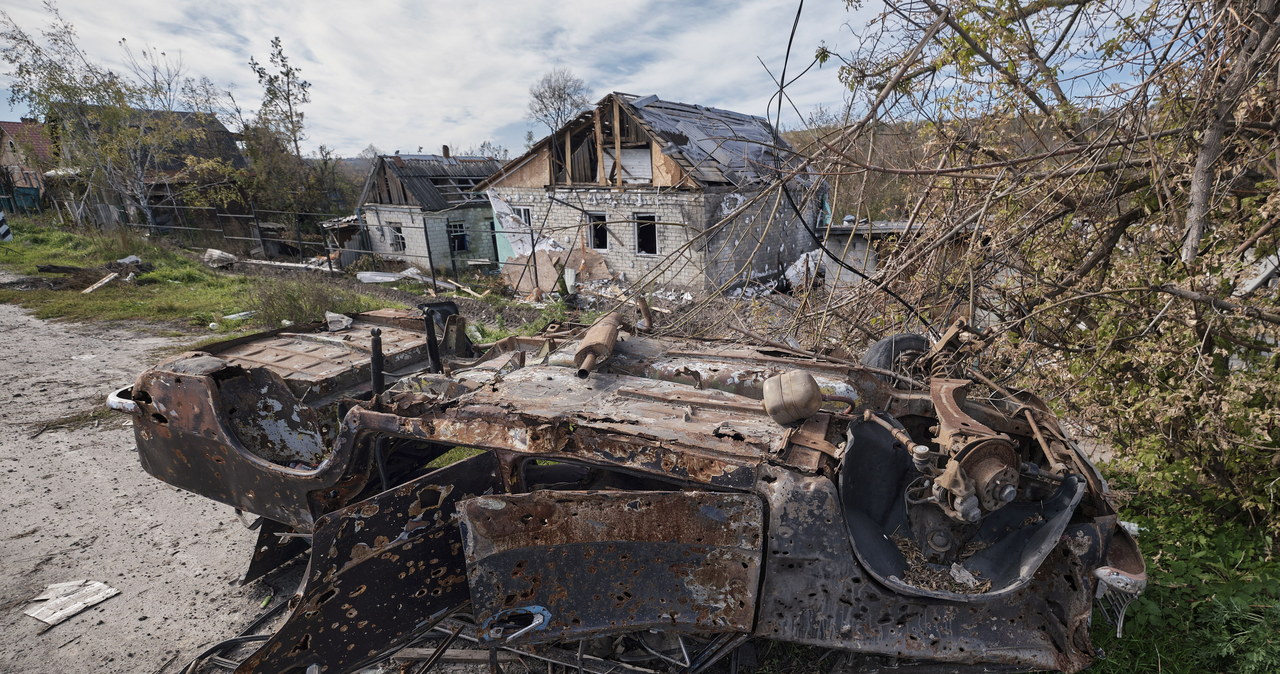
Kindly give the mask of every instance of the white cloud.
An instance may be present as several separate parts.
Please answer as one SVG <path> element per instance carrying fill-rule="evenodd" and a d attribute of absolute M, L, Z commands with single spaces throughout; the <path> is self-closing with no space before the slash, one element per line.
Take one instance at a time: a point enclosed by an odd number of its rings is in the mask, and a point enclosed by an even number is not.
<path fill-rule="evenodd" d="M 323 144 L 352 156 L 371 142 L 386 151 L 438 151 L 440 144 L 472 145 L 491 138 L 517 152 L 523 145 L 528 85 L 556 64 L 566 66 L 585 79 L 595 98 L 615 89 L 763 115 L 775 87 L 757 57 L 779 73 L 797 4 L 787 0 L 751 0 L 686 3 L 675 0 L 551 0 L 443 2 L 332 1 L 270 3 L 227 0 L 219 3 L 141 0 L 62 0 L 61 11 L 76 26 L 85 49 L 105 62 L 120 61 L 119 38 L 138 48 L 147 45 L 181 57 L 189 71 L 231 88 L 243 107 L 257 104 L 258 86 L 246 63 L 252 54 L 265 62 L 272 36 L 280 35 L 289 58 L 311 84 L 312 102 L 305 108 L 311 148 Z M 839 0 L 808 3 L 793 46 L 789 76 L 808 66 L 818 42 L 840 45 L 849 32 L 842 24 L 855 18 Z M 839 105 L 843 93 L 832 68 L 814 71 L 788 90 L 803 113 L 816 104 Z M 27 30 L 36 30 L 46 22 L 37 0 L 10 0 L 6 9 Z"/>

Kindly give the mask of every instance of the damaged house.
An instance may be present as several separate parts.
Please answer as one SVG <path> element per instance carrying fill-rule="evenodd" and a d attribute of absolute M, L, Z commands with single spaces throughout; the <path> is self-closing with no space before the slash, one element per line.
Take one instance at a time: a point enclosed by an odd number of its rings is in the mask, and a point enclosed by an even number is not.
<path fill-rule="evenodd" d="M 399 258 L 426 267 L 454 272 L 466 269 L 468 265 L 489 265 L 496 260 L 492 213 L 488 199 L 471 190 L 500 169 L 501 161 L 492 158 L 469 156 L 451 156 L 446 145 L 442 155 L 384 155 L 376 158 L 367 177 L 359 202 L 363 217 L 365 242 L 348 238 L 344 246 L 358 241 L 362 250 L 386 257 Z"/>
<path fill-rule="evenodd" d="M 52 150 L 43 125 L 33 119 L 23 118 L 18 122 L 0 121 L 0 210 L 11 211 L 28 211 L 39 210 L 44 184 L 41 167 L 49 165 L 52 160 Z"/>
<path fill-rule="evenodd" d="M 706 291 L 779 275 L 802 254 L 817 247 L 813 232 L 823 227 L 825 184 L 809 176 L 793 175 L 789 145 L 775 134 L 766 119 L 724 110 L 614 92 L 534 146 L 479 186 L 489 195 L 499 227 L 499 254 L 509 281 L 523 289 L 532 276 L 543 290 L 552 289 L 558 265 L 576 271 L 580 280 L 597 278 L 604 269 L 621 280 Z M 782 178 L 785 189 L 774 189 Z"/>

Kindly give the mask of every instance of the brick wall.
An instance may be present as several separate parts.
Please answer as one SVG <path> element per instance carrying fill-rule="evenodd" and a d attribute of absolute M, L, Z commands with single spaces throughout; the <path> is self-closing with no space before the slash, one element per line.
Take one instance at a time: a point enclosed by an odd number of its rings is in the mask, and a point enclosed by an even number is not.
<path fill-rule="evenodd" d="M 800 208 L 803 218 L 797 216 L 791 204 L 776 190 L 767 191 L 762 197 L 758 191 L 736 190 L 732 188 L 714 188 L 707 190 L 705 201 L 705 217 L 710 229 L 706 241 L 708 263 L 706 271 L 709 287 L 732 287 L 753 279 L 770 279 L 779 275 L 803 254 L 817 248 L 805 225 L 816 221 L 817 207 L 806 203 L 799 189 L 789 186 L 794 203 Z"/>
<path fill-rule="evenodd" d="M 425 212 L 416 207 L 366 203 L 364 219 L 369 231 L 371 250 L 378 255 L 402 259 L 426 268 L 430 261 L 439 272 L 467 271 L 471 267 L 466 260 L 496 260 L 492 235 L 492 211 L 487 207 L 470 207 L 438 212 Z M 451 254 L 447 226 L 449 222 L 462 222 L 467 236 L 468 250 Z M 393 227 L 399 227 L 404 239 L 404 251 L 395 251 Z"/>
<path fill-rule="evenodd" d="M 611 272 L 627 283 L 648 280 L 657 288 L 676 287 L 702 289 L 704 278 L 701 272 L 702 242 L 696 238 L 701 226 L 703 207 L 701 194 L 696 192 L 635 189 L 615 192 L 606 188 L 547 191 L 541 188 L 507 188 L 495 188 L 495 194 L 515 208 L 529 208 L 534 229 L 556 240 L 565 247 L 590 245 L 587 212 L 604 214 L 609 232 L 608 247 L 594 251 L 603 256 Z M 658 251 L 655 256 L 637 253 L 635 214 L 654 215 L 657 222 Z"/>
<path fill-rule="evenodd" d="M 705 191 L 642 189 L 612 191 L 607 188 L 558 189 L 550 193 L 545 188 L 497 187 L 494 194 L 516 208 L 530 208 L 533 227 L 566 246 L 590 244 L 587 212 L 604 214 L 609 231 L 608 249 L 596 250 L 605 257 L 610 270 L 628 283 L 651 279 L 655 287 L 711 290 L 728 285 L 738 285 L 750 278 L 777 276 L 802 254 L 816 247 L 789 204 L 768 195 L 725 223 L 713 228 L 707 237 L 700 237 L 705 227 L 719 222 L 758 193 L 714 187 Z M 635 214 L 647 214 L 657 216 L 658 251 L 655 256 L 637 253 Z M 801 204 L 806 220 L 813 222 L 815 208 Z M 792 194 L 798 205 L 803 201 L 797 190 Z"/>

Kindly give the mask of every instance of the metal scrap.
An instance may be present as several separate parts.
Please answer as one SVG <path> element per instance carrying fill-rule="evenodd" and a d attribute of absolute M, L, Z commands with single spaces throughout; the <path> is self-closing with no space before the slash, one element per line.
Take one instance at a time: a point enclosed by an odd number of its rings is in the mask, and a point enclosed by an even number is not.
<path fill-rule="evenodd" d="M 955 666 L 1005 666 L 1077 672 L 1093 660 L 1087 629 L 1096 592 L 1117 620 L 1146 581 L 1135 541 L 1122 529 L 1099 476 L 1042 404 L 1029 395 L 1002 392 L 1006 400 L 968 398 L 967 360 L 983 343 L 958 327 L 910 363 L 844 361 L 778 350 L 639 334 L 613 313 L 591 326 L 554 326 L 541 336 L 512 338 L 479 348 L 464 338 L 461 316 L 448 316 L 443 348 L 435 348 L 438 308 L 415 312 L 382 311 L 355 316 L 351 328 L 329 333 L 320 325 L 232 341 L 164 362 L 112 396 L 111 407 L 132 417 L 143 467 L 161 480 L 266 517 L 249 576 L 261 575 L 311 543 L 309 575 L 288 619 L 237 671 L 353 671 L 384 658 L 434 631 L 592 671 L 701 670 L 754 637 Z"/>
<path fill-rule="evenodd" d="M 118 594 L 119 590 L 111 587 L 99 581 L 80 580 L 48 585 L 42 593 L 31 600 L 33 602 L 43 601 L 43 604 L 28 607 L 23 612 L 27 615 L 43 622 L 50 626 L 54 626 L 92 606 L 102 602 Z"/>

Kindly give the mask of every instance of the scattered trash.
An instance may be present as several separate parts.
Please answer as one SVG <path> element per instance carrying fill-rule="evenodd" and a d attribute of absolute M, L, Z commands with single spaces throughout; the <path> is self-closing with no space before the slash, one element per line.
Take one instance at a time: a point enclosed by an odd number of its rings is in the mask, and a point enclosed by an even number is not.
<path fill-rule="evenodd" d="M 294 325 L 294 322 L 290 320 L 286 319 L 282 319 L 280 323 L 282 327 L 289 327 Z"/>
<path fill-rule="evenodd" d="M 357 272 L 357 279 L 363 283 L 386 283 L 398 281 L 402 279 L 402 275 L 398 273 L 388 272 L 367 271 L 365 272 Z"/>
<path fill-rule="evenodd" d="M 969 588 L 977 588 L 980 583 L 973 573 L 958 563 L 952 563 L 950 569 L 950 574 L 953 580 Z"/>
<path fill-rule="evenodd" d="M 51 626 L 56 625 L 90 607 L 118 594 L 118 590 L 98 581 L 81 580 L 49 585 L 42 594 L 35 597 L 30 601 L 44 601 L 44 604 L 27 608 L 23 613 Z"/>
<path fill-rule="evenodd" d="M 325 318 L 329 332 L 336 332 L 350 328 L 354 320 L 350 317 L 342 314 L 325 311 Z"/>
<path fill-rule="evenodd" d="M 118 272 L 112 272 L 92 285 L 82 291 L 82 294 L 88 294 L 93 292 L 115 279 L 119 276 Z"/>
<path fill-rule="evenodd" d="M 249 310 L 251 311 L 247 311 L 221 316 L 225 320 L 243 320 L 256 315 L 257 311 Z"/>
<path fill-rule="evenodd" d="M 790 265 L 784 273 L 784 276 L 792 288 L 807 288 L 814 285 L 823 273 L 823 268 L 825 251 L 820 249 L 802 254 L 795 262 Z"/>
<path fill-rule="evenodd" d="M 400 272 L 381 272 L 375 271 L 357 272 L 357 279 L 363 283 L 391 283 L 403 280 L 409 280 L 432 286 L 439 290 L 449 291 L 462 289 L 461 284 L 442 279 L 433 279 L 427 274 L 415 267 L 410 267 Z"/>
<path fill-rule="evenodd" d="M 136 255 L 130 255 L 123 258 L 116 260 L 116 263 L 122 265 L 138 265 L 143 262 L 141 258 Z"/>
<path fill-rule="evenodd" d="M 220 326 L 220 324 L 216 322 L 212 322 L 207 326 L 211 330 L 217 330 Z"/>
<path fill-rule="evenodd" d="M 237 262 L 238 258 L 234 255 L 213 248 L 207 249 L 202 259 L 203 263 L 208 266 L 214 268 L 221 268 L 228 267 Z"/>

